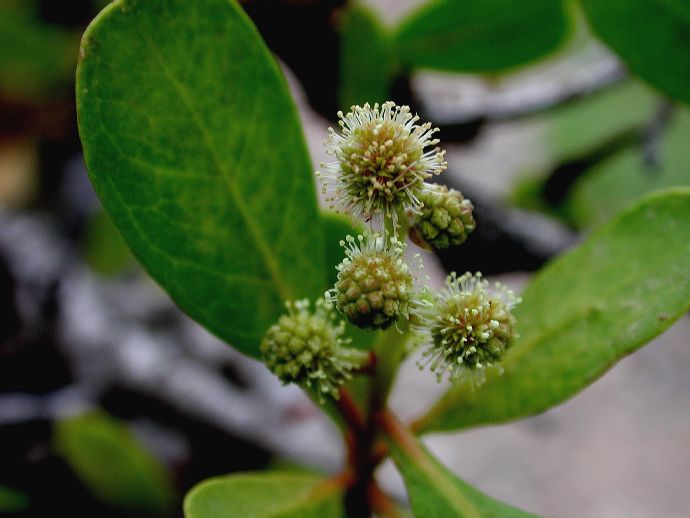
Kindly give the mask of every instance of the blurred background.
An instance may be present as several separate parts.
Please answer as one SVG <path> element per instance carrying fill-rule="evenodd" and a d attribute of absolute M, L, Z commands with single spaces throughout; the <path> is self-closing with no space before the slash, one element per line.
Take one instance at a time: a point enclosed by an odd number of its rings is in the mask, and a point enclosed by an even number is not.
<path fill-rule="evenodd" d="M 194 483 L 214 475 L 278 465 L 337 472 L 345 455 L 337 431 L 298 389 L 281 386 L 262 365 L 235 352 L 185 317 L 135 263 L 95 196 L 83 165 L 76 123 L 73 81 L 80 35 L 106 1 L 0 0 L 0 515 L 21 517 L 84 513 L 100 516 L 181 516 L 181 498 Z M 359 103 L 393 99 L 438 125 L 450 168 L 440 180 L 463 191 L 475 204 L 478 229 L 462 247 L 438 257 L 424 256 L 434 284 L 440 284 L 447 270 L 480 269 L 519 290 L 535 269 L 582 238 L 589 230 L 644 194 L 673 185 L 690 185 L 690 112 L 673 99 L 690 99 L 690 16 L 673 24 L 660 17 L 652 25 L 669 35 L 667 53 L 656 56 L 655 68 L 688 71 L 680 83 L 656 79 L 646 66 L 598 41 L 576 3 L 512 2 L 506 0 L 425 2 L 421 0 L 370 0 L 360 3 L 331 0 L 248 0 L 242 4 L 280 61 L 297 102 L 315 165 L 327 158 L 322 143 L 338 109 Z M 506 425 L 426 438 L 428 445 L 454 472 L 490 495 L 535 513 L 557 517 L 690 517 L 690 318 L 685 316 L 665 334 L 622 362 L 575 398 L 542 415 Z M 405 365 L 393 393 L 392 408 L 405 419 L 412 419 L 441 393 L 434 376 L 418 372 L 412 357 Z M 381 483 L 402 501 L 405 497 L 402 482 L 388 463 L 379 472 Z M 631 2 L 632 22 L 647 23 L 634 11 L 639 2 Z"/>

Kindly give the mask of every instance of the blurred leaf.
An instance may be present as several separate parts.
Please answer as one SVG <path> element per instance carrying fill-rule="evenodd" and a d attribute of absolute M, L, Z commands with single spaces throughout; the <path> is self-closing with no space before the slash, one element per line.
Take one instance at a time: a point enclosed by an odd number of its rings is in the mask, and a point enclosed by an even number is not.
<path fill-rule="evenodd" d="M 362 105 L 366 102 L 372 104 L 376 102 L 382 103 L 389 99 L 393 68 L 390 35 L 373 12 L 358 2 L 348 4 L 343 13 L 340 28 L 341 54 L 340 59 L 341 64 L 339 92 L 339 101 L 342 109 L 346 110 L 353 105 Z"/>
<path fill-rule="evenodd" d="M 633 72 L 669 96 L 690 103 L 690 3 L 685 0 L 582 0 L 582 4 L 594 30 L 600 38 L 616 52 Z"/>
<path fill-rule="evenodd" d="M 512 203 L 520 207 L 544 212 L 563 217 L 544 198 L 544 185 L 548 176 L 557 165 L 585 159 L 592 155 L 605 155 L 627 137 L 629 141 L 632 134 L 637 134 L 652 119 L 659 100 L 658 96 L 650 89 L 636 81 L 627 81 L 619 85 L 602 91 L 573 103 L 569 103 L 538 118 L 537 137 L 540 142 L 545 144 L 544 154 L 546 158 L 539 163 L 516 184 L 510 197 Z"/>
<path fill-rule="evenodd" d="M 596 166 L 586 173 L 573 188 L 569 207 L 572 218 L 579 226 L 586 227 L 604 221 L 633 201 L 651 192 L 665 188 L 677 186 L 690 186 L 690 111 L 677 111 L 663 137 L 655 165 L 646 163 L 642 147 L 627 150 Z"/>
<path fill-rule="evenodd" d="M 87 227 L 84 245 L 84 252 L 86 261 L 93 270 L 103 275 L 110 276 L 121 272 L 132 260 L 132 255 L 107 213 L 99 210 L 90 220 Z"/>
<path fill-rule="evenodd" d="M 404 20 L 398 28 L 395 35 L 398 59 L 408 66 L 452 71 L 483 72 L 501 71 L 536 60 L 557 49 L 565 40 L 570 30 L 569 17 L 563 0 L 524 0 L 518 4 L 511 0 L 433 0 Z"/>
<path fill-rule="evenodd" d="M 85 32 L 77 76 L 77 96 L 80 132 L 90 177 L 104 206 L 135 255 L 182 309 L 217 335 L 247 354 L 257 356 L 264 332 L 284 311 L 283 300 L 324 295 L 323 234 L 317 209 L 312 172 L 295 106 L 279 69 L 253 25 L 234 1 L 208 0 L 204 2 L 120 0 L 108 5 Z"/>
<path fill-rule="evenodd" d="M 15 513 L 23 511 L 29 507 L 29 501 L 26 495 L 21 492 L 3 485 L 0 485 L 0 513 Z"/>
<path fill-rule="evenodd" d="M 332 481 L 306 475 L 301 475 L 294 473 L 265 472 L 232 475 L 210 479 L 199 484 L 186 495 L 184 506 L 185 518 L 251 517 L 258 518 L 342 518 L 340 486 Z"/>
<path fill-rule="evenodd" d="M 389 438 L 391 456 L 401 473 L 408 491 L 410 502 L 415 516 L 426 518 L 525 518 L 533 515 L 493 499 L 477 490 L 458 478 L 433 457 L 423 445 L 405 428 L 392 417 L 382 424 Z"/>
<path fill-rule="evenodd" d="M 143 512 L 150 516 L 163 515 L 174 502 L 175 494 L 167 471 L 155 458 L 141 447 L 124 424 L 118 422 L 104 414 L 93 413 L 57 422 L 54 439 L 56 451 L 64 457 L 83 482 L 99 500 L 117 508 Z"/>
<path fill-rule="evenodd" d="M 520 337 L 505 358 L 503 376 L 490 371 L 485 385 L 473 392 L 463 385 L 450 389 L 415 426 L 422 432 L 448 430 L 511 420 L 541 412 L 569 398 L 600 376 L 617 361 L 661 333 L 690 308 L 690 189 L 678 189 L 651 196 L 596 230 L 584 243 L 552 262 L 533 278 L 523 295 L 523 301 L 515 310 Z"/>
<path fill-rule="evenodd" d="M 28 9 L 18 8 L 11 3 L 0 5 L 0 95 L 22 100 L 42 100 L 52 94 L 70 92 L 77 59 L 79 37 L 77 35 L 31 18 Z"/>
<path fill-rule="evenodd" d="M 543 119 L 545 124 L 542 132 L 549 147 L 547 151 L 555 162 L 575 159 L 590 152 L 594 149 L 610 142 L 620 135 L 630 131 L 639 129 L 650 121 L 658 104 L 659 99 L 650 89 L 638 82 L 626 81 L 625 83 L 590 96 L 576 103 L 567 105 L 551 113 Z"/>

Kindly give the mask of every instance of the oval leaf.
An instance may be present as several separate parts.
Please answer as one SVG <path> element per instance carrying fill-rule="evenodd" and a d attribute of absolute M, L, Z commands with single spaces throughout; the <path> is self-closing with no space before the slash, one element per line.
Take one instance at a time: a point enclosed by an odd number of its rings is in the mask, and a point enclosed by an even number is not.
<path fill-rule="evenodd" d="M 395 38 L 398 59 L 407 66 L 453 71 L 480 72 L 500 71 L 530 62 L 545 55 L 559 47 L 565 40 L 569 32 L 570 24 L 563 0 L 523 0 L 517 9 L 514 0 L 436 0 L 430 2 L 403 21 L 396 31 Z"/>
<path fill-rule="evenodd" d="M 690 103 L 690 88 L 688 84 L 690 76 L 690 3 L 681 0 L 582 0 L 582 4 L 594 30 L 600 38 L 616 52 L 634 73 L 671 97 Z"/>
<path fill-rule="evenodd" d="M 152 455 L 142 448 L 124 425 L 103 414 L 93 413 L 57 422 L 54 439 L 56 451 L 65 458 L 82 481 L 94 494 L 98 499 L 117 508 L 145 512 L 150 516 L 164 516 L 174 502 L 175 494 L 167 471 Z"/>
<path fill-rule="evenodd" d="M 507 421 L 541 412 L 569 398 L 601 375 L 617 361 L 661 333 L 690 308 L 690 189 L 680 189 L 652 196 L 621 214 L 611 222 L 599 228 L 580 246 L 554 261 L 535 277 L 523 294 L 523 301 L 515 310 L 520 336 L 504 361 L 505 371 L 501 377 L 489 371 L 487 383 L 474 392 L 462 385 L 449 390 L 415 426 L 418 431 L 439 431 Z"/>
<path fill-rule="evenodd" d="M 252 24 L 236 3 L 226 0 L 191 2 L 184 0 L 119 0 L 109 5 L 89 27 L 83 39 L 77 77 L 79 127 L 90 177 L 102 202 L 129 246 L 150 274 L 189 315 L 240 350 L 256 356 L 264 330 L 284 312 L 283 300 L 322 295 L 324 276 L 322 238 L 311 169 L 297 113 L 279 69 Z"/>
<path fill-rule="evenodd" d="M 535 516 L 493 499 L 477 490 L 458 478 L 446 468 L 396 419 L 390 414 L 384 414 L 381 419 L 381 425 L 387 434 L 391 456 L 402 475 L 407 488 L 411 505 L 416 517 L 423 518 L 524 518 Z"/>
<path fill-rule="evenodd" d="M 299 474 L 274 472 L 276 473 L 249 473 L 226 476 L 207 480 L 194 487 L 185 498 L 184 513 L 186 518 L 216 518 L 229 516 L 260 518 L 341 518 L 342 514 L 340 486 L 334 481 Z"/>

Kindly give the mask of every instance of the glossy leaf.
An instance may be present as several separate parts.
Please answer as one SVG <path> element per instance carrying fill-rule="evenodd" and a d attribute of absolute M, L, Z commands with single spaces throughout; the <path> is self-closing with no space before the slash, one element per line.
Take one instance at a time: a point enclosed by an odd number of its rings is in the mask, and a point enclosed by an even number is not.
<path fill-rule="evenodd" d="M 536 275 L 523 294 L 523 302 L 515 309 L 520 337 L 505 358 L 503 376 L 490 372 L 486 383 L 475 392 L 462 385 L 449 390 L 415 426 L 418 431 L 448 430 L 511 420 L 541 412 L 569 398 L 600 376 L 617 361 L 661 333 L 690 308 L 690 189 L 678 189 L 651 196 L 598 229 L 582 244 L 554 261 Z"/>
<path fill-rule="evenodd" d="M 391 456 L 402 475 L 407 489 L 412 509 L 416 518 L 525 518 L 533 515 L 498 501 L 482 493 L 457 477 L 440 463 L 411 433 L 389 414 L 382 424 L 389 440 Z"/>
<path fill-rule="evenodd" d="M 245 353 L 257 356 L 262 333 L 284 312 L 283 300 L 322 296 L 324 275 L 322 237 L 311 168 L 296 110 L 278 67 L 251 22 L 234 1 L 119 0 L 107 6 L 85 32 L 77 76 L 79 127 L 90 177 L 103 204 L 134 254 L 181 308 L 207 328 Z"/>
<path fill-rule="evenodd" d="M 690 103 L 690 3 L 684 0 L 582 0 L 583 7 L 596 34 L 621 57 L 631 71 L 669 96 Z"/>
<path fill-rule="evenodd" d="M 0 6 L 0 94 L 16 99 L 25 100 L 41 100 L 55 94 L 71 90 L 75 65 L 77 60 L 78 36 L 60 28 L 33 19 L 30 12 L 25 12 L 21 7 L 8 4 Z"/>
<path fill-rule="evenodd" d="M 124 425 L 103 414 L 93 413 L 57 422 L 54 440 L 56 452 L 63 456 L 83 482 L 93 493 L 96 498 L 117 508 L 146 513 L 150 516 L 165 515 L 174 502 L 175 495 L 168 473 L 158 460 L 144 449 Z"/>
<path fill-rule="evenodd" d="M 399 60 L 408 66 L 452 71 L 483 72 L 500 71 L 528 63 L 542 57 L 558 48 L 564 41 L 569 32 L 570 24 L 563 0 L 525 0 L 516 5 L 513 0 L 435 0 L 429 2 L 402 22 L 395 34 L 396 51 Z"/>
<path fill-rule="evenodd" d="M 388 100 L 392 80 L 393 68 L 390 34 L 372 11 L 356 1 L 346 7 L 341 18 L 340 32 L 341 52 L 340 59 L 341 65 L 340 74 L 339 99 L 341 108 L 346 111 L 353 105 L 362 105 L 366 102 L 372 104 L 376 102 L 382 103 Z"/>
<path fill-rule="evenodd" d="M 572 218 L 580 227 L 587 227 L 606 220 L 613 214 L 630 203 L 654 191 L 676 186 L 690 186 L 690 112 L 678 111 L 673 115 L 668 127 L 663 134 L 653 157 L 645 157 L 645 150 L 641 147 L 630 149 L 615 156 L 591 169 L 574 186 L 570 200 L 569 207 Z"/>
<path fill-rule="evenodd" d="M 227 516 L 262 518 L 341 518 L 342 514 L 340 486 L 333 482 L 312 476 L 293 473 L 265 472 L 263 473 L 245 473 L 210 479 L 201 483 L 192 489 L 185 498 L 184 513 L 186 518 L 215 518 Z"/>

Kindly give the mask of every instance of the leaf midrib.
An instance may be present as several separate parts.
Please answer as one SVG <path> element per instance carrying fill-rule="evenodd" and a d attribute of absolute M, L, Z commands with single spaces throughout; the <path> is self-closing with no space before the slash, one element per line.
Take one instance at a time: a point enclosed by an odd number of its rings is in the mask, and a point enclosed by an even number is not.
<path fill-rule="evenodd" d="M 159 64 L 161 69 L 187 110 L 207 149 L 220 177 L 224 179 L 227 187 L 235 203 L 235 207 L 239 213 L 254 241 L 265 266 L 268 270 L 275 287 L 283 300 L 291 300 L 292 292 L 283 281 L 279 266 L 274 259 L 254 219 L 249 212 L 241 196 L 232 181 L 230 173 L 225 167 L 199 114 L 191 101 L 189 94 L 182 83 L 176 78 L 165 61 L 161 52 L 144 29 L 141 33 L 148 44 Z M 255 109 L 258 97 L 254 97 L 255 103 L 251 109 Z"/>
<path fill-rule="evenodd" d="M 395 418 L 391 418 L 388 425 L 384 427 L 388 436 L 404 455 L 432 482 L 431 486 L 435 488 L 449 505 L 462 516 L 466 518 L 481 518 L 481 513 L 474 504 L 470 501 L 466 497 L 444 470 L 432 460 L 413 435 L 406 430 Z"/>

